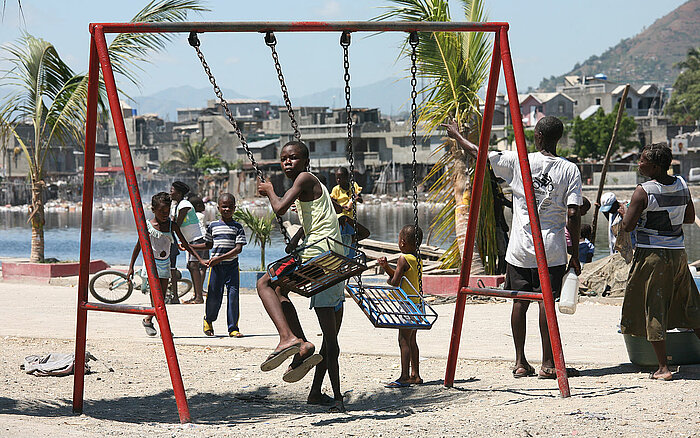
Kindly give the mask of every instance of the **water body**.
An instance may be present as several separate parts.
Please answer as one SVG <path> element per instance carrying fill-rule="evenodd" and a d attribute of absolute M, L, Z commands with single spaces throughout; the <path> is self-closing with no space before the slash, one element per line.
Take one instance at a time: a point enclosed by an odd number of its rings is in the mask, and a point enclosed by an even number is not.
<path fill-rule="evenodd" d="M 137 239 L 137 235 L 131 210 L 94 210 L 93 215 L 91 254 L 91 259 L 101 259 L 110 264 L 128 264 Z M 79 260 L 81 211 L 48 211 L 46 215 L 45 240 L 45 257 L 52 257 L 64 261 Z M 398 242 L 398 231 L 405 225 L 414 223 L 414 212 L 411 204 L 407 203 L 387 202 L 386 204 L 361 206 L 358 210 L 358 220 L 372 231 L 372 238 L 390 242 Z M 30 253 L 31 229 L 26 222 L 27 216 L 26 212 L 4 210 L 0 212 L 0 257 L 17 257 L 28 258 Z M 247 270 L 257 269 L 260 265 L 260 247 L 249 242 L 239 257 L 241 268 Z M 284 242 L 279 231 L 276 227 L 272 236 L 272 243 L 266 247 L 266 264 L 284 256 Z M 421 207 L 419 211 L 419 223 L 425 228 L 437 213 Z M 215 218 L 215 208 L 209 207 L 206 214 L 210 220 Z M 186 263 L 184 255 L 178 258 L 178 265 L 184 269 Z M 264 214 L 267 209 L 246 207 Z M 150 212 L 146 211 L 146 218 L 153 217 Z M 137 266 L 141 264 L 140 257 Z M 247 237 L 251 238 L 248 230 Z"/>
<path fill-rule="evenodd" d="M 104 260 L 110 264 L 128 264 L 137 239 L 132 210 L 96 210 L 93 214 L 93 234 L 91 250 L 91 258 Z M 45 256 L 65 260 L 79 260 L 80 234 L 80 211 L 62 211 L 60 212 L 47 212 L 45 234 Z M 410 203 L 393 201 L 380 204 L 364 205 L 358 211 L 358 219 L 371 230 L 373 239 L 397 243 L 399 230 L 406 224 L 413 224 L 413 209 Z M 0 257 L 17 257 L 28 258 L 30 252 L 31 230 L 26 222 L 27 216 L 25 212 L 2 210 L 0 214 Z M 700 259 L 700 229 L 695 225 L 685 225 L 684 229 L 689 262 Z M 260 267 L 260 248 L 250 243 L 245 248 L 239 258 L 242 269 L 251 270 Z M 609 254 L 607 250 L 607 222 L 601 214 L 599 219 L 594 260 L 604 257 Z M 266 249 L 266 263 L 285 256 L 283 240 L 280 233 L 276 229 L 272 236 L 272 243 Z M 419 210 L 419 222 L 426 228 L 438 211 L 432 211 L 422 204 Z M 581 220 L 590 223 L 592 218 L 592 210 Z M 185 268 L 185 256 L 180 256 L 179 266 Z M 212 219 L 215 213 L 215 209 L 209 209 L 207 213 Z M 446 247 L 454 239 L 452 235 L 449 241 L 438 246 Z M 510 224 L 510 210 L 506 209 L 507 220 Z M 695 201 L 696 209 L 700 212 L 700 203 Z M 263 214 L 265 208 L 257 208 Z M 151 216 L 150 212 L 146 211 L 147 218 Z M 438 242 L 430 241 L 435 246 Z"/>

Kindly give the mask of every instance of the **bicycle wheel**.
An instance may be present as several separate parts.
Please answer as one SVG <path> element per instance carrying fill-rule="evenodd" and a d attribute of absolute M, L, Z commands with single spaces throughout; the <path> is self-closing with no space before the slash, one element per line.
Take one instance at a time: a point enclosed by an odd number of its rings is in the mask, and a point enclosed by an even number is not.
<path fill-rule="evenodd" d="M 131 294 L 133 290 L 133 283 L 123 272 L 114 270 L 104 270 L 94 275 L 89 283 L 89 289 L 93 296 L 100 301 L 105 303 L 114 304 L 119 303 L 127 299 Z"/>
<path fill-rule="evenodd" d="M 193 284 L 191 280 L 183 277 L 177 281 L 177 288 L 178 298 L 182 297 L 192 290 L 193 286 Z"/>

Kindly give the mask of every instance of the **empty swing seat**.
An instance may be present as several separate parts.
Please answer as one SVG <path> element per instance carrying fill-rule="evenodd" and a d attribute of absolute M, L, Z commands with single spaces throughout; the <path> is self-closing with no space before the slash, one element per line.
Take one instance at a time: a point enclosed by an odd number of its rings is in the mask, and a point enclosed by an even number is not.
<path fill-rule="evenodd" d="M 352 297 L 375 327 L 382 328 L 430 329 L 436 320 L 438 316 L 432 307 L 425 303 L 420 294 L 414 289 L 407 292 L 399 287 L 376 285 L 366 285 L 348 284 L 345 289 Z M 419 297 L 419 304 L 413 301 Z"/>
<path fill-rule="evenodd" d="M 297 249 L 291 254 L 268 265 L 267 271 L 271 279 L 271 286 L 280 287 L 284 290 L 294 292 L 306 297 L 310 297 L 351 277 L 360 275 L 366 268 L 366 257 L 363 252 L 330 238 L 326 238 Z M 332 247 L 331 243 L 342 246 L 347 254 L 353 254 L 349 256 L 328 250 L 306 261 L 301 261 L 300 255 L 307 247 L 316 246 L 325 241 L 328 248 Z"/>

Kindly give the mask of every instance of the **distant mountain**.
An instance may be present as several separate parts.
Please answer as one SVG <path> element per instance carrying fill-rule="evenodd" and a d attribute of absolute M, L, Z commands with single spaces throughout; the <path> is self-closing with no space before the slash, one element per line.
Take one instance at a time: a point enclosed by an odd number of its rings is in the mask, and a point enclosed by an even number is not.
<path fill-rule="evenodd" d="M 150 95 L 135 97 L 132 105 L 136 107 L 139 114 L 155 113 L 166 119 L 177 120 L 177 108 L 205 107 L 208 99 L 216 98 L 211 88 L 196 88 L 189 86 L 172 87 Z M 351 94 L 351 99 L 353 107 L 377 107 L 385 114 L 396 114 L 410 109 L 406 104 L 410 96 L 410 85 L 407 79 L 388 78 L 378 82 L 363 86 L 353 87 Z M 340 88 L 332 88 L 303 96 L 291 97 L 293 106 L 314 106 L 345 107 L 344 91 Z M 283 104 L 281 95 L 259 96 L 247 96 L 230 89 L 221 89 L 226 98 L 249 98 L 253 97 L 268 100 L 274 104 Z"/>
<path fill-rule="evenodd" d="M 656 21 L 650 26 L 634 37 L 625 39 L 599 56 L 593 55 L 581 64 L 577 63 L 571 71 L 562 75 L 542 80 L 538 88 L 543 91 L 554 91 L 557 85 L 562 83 L 564 76 L 573 75 L 594 75 L 600 73 L 607 74 L 608 80 L 621 83 L 628 82 L 638 86 L 648 82 L 671 86 L 680 72 L 672 66 L 686 57 L 689 48 L 700 47 L 700 0 L 690 0 Z"/>
<path fill-rule="evenodd" d="M 147 96 L 137 96 L 130 104 L 138 110 L 138 114 L 157 113 L 161 118 L 172 120 L 177 120 L 177 108 L 205 107 L 208 99 L 216 98 L 211 88 L 195 88 L 191 86 L 181 86 L 179 87 L 172 87 Z M 247 97 L 231 89 L 222 89 L 224 96 L 228 98 L 244 98 Z"/>

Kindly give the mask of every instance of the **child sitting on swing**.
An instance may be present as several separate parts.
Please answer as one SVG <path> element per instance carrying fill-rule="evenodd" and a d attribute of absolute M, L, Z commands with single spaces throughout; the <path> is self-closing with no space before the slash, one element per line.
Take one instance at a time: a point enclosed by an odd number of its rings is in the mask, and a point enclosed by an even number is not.
<path fill-rule="evenodd" d="M 353 218 L 353 205 L 349 174 L 348 168 L 343 167 L 338 167 L 335 171 L 335 176 L 337 184 L 332 190 L 330 194 L 335 210 L 338 215 L 341 235 L 344 244 L 348 246 L 355 246 L 358 241 L 368 238 L 370 234 L 369 230 L 364 226 L 358 222 L 356 223 L 357 235 L 355 235 L 355 222 Z M 361 194 L 362 188 L 357 183 L 353 182 L 356 203 L 362 203 L 363 201 Z"/>
<path fill-rule="evenodd" d="M 294 357 L 282 380 L 288 382 L 295 382 L 303 378 L 310 369 L 317 366 L 313 384 L 308 399 L 310 404 L 325 404 L 326 397 L 321 393 L 321 385 L 327 369 L 334 394 L 331 411 L 344 412 L 343 397 L 340 389 L 339 366 L 338 362 L 339 350 L 337 335 L 342 321 L 344 296 L 344 286 L 341 282 L 311 297 L 309 306 L 315 310 L 323 336 L 323 343 L 319 354 L 314 354 L 315 347 L 305 337 L 294 306 L 288 297 L 288 292 L 272 288 L 270 275 L 266 273 L 257 283 L 257 290 L 265 309 L 275 325 L 280 337 L 279 345 L 260 367 L 264 371 L 269 371 L 279 366 L 290 356 Z M 295 235 L 287 249 L 293 251 L 303 234 L 306 249 L 300 254 L 303 262 L 329 250 L 343 255 L 342 246 L 324 239 L 328 237 L 337 241 L 341 240 L 338 222 L 328 191 L 318 178 L 309 172 L 309 152 L 304 142 L 292 141 L 284 146 L 280 154 L 281 165 L 285 176 L 293 181 L 292 187 L 281 197 L 277 196 L 270 182 L 258 182 L 258 193 L 269 198 L 272 208 L 277 215 L 283 215 L 294 203 L 302 225 L 301 230 Z"/>
<path fill-rule="evenodd" d="M 420 227 L 416 229 L 415 225 L 405 225 L 399 233 L 398 245 L 402 255 L 398 258 L 396 269 L 391 268 L 385 256 L 376 260 L 389 276 L 388 284 L 401 287 L 415 304 L 420 305 L 422 297 L 417 293 L 420 289 L 419 272 L 419 261 L 417 255 L 417 249 L 422 241 L 422 231 Z M 418 329 L 399 329 L 398 339 L 401 361 L 401 374 L 399 378 L 385 385 L 388 388 L 399 388 L 424 383 L 419 373 L 419 350 L 416 339 Z"/>

